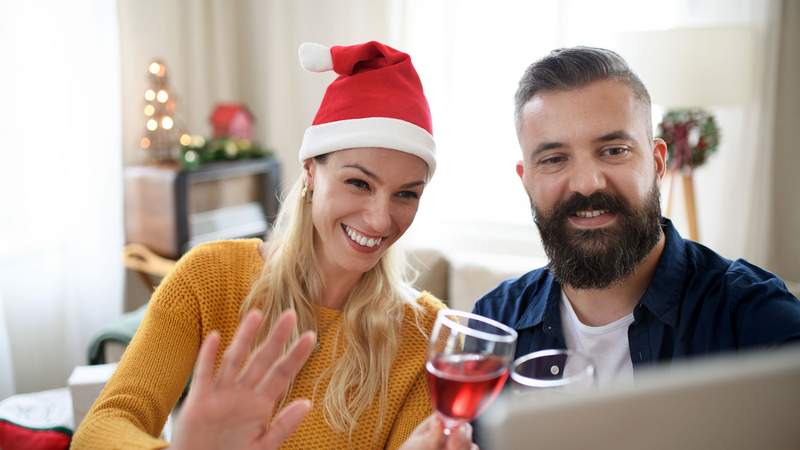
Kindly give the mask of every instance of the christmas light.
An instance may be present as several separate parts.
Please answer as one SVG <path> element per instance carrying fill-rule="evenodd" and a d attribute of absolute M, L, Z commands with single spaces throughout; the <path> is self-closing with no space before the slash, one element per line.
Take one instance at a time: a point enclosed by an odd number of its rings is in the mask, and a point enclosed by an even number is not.
<path fill-rule="evenodd" d="M 168 82 L 166 65 L 159 59 L 151 59 L 146 65 L 148 85 L 145 87 L 144 96 L 146 100 L 141 109 L 145 114 L 144 133 L 140 136 L 139 143 L 141 148 L 146 150 L 150 158 L 159 161 L 173 160 L 176 156 L 173 150 L 179 145 L 179 141 L 192 143 L 191 136 L 187 134 L 183 138 L 184 131 L 180 129 L 180 123 L 175 113 L 176 105 L 171 91 Z M 196 162 L 201 161 L 199 155 L 195 155 L 197 158 Z"/>
<path fill-rule="evenodd" d="M 187 162 L 193 162 L 197 159 L 197 155 L 198 156 L 196 152 L 192 150 L 188 150 L 190 151 L 187 151 L 184 157 Z"/>
<path fill-rule="evenodd" d="M 157 96 L 157 100 L 161 103 L 166 103 L 169 97 L 168 93 L 164 90 L 159 90 Z"/>
<path fill-rule="evenodd" d="M 179 139 L 180 144 L 184 146 L 189 146 L 192 142 L 192 137 L 187 134 L 182 134 Z"/>
<path fill-rule="evenodd" d="M 202 136 L 198 135 L 194 135 L 191 137 L 192 141 L 192 146 L 197 147 L 203 147 L 205 144 L 205 140 Z"/>
<path fill-rule="evenodd" d="M 231 140 L 226 143 L 224 147 L 224 152 L 225 150 L 226 155 L 232 158 L 236 156 L 237 155 L 239 151 L 238 147 L 235 142 Z"/>

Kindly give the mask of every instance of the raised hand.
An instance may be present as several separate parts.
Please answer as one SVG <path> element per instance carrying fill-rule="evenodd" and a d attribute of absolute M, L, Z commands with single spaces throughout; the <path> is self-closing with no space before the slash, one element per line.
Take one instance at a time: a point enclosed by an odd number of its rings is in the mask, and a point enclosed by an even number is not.
<path fill-rule="evenodd" d="M 310 409 L 311 403 L 307 400 L 296 400 L 285 407 L 272 418 L 275 406 L 311 353 L 315 340 L 314 332 L 305 332 L 282 356 L 282 349 L 289 340 L 297 319 L 293 311 L 284 312 L 275 323 L 266 339 L 252 354 L 243 367 L 263 319 L 261 312 L 253 311 L 247 315 L 223 356 L 219 372 L 214 376 L 214 364 L 220 341 L 219 333 L 211 332 L 204 341 L 199 352 L 194 376 L 187 399 L 179 414 L 177 432 L 171 449 L 252 449 L 267 450 L 276 449 L 298 426 Z"/>

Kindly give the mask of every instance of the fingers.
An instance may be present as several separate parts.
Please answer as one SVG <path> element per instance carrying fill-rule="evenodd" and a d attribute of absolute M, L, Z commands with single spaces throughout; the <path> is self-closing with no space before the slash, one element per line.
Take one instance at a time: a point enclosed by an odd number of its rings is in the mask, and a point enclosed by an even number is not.
<path fill-rule="evenodd" d="M 294 342 L 286 354 L 264 374 L 257 387 L 257 391 L 264 394 L 267 401 L 275 402 L 287 388 L 289 383 L 301 369 L 312 352 L 316 337 L 314 332 L 305 332 L 298 340 Z"/>
<path fill-rule="evenodd" d="M 437 450 L 443 447 L 445 437 L 443 433 L 439 419 L 438 419 L 435 414 L 430 416 L 416 427 L 410 436 L 400 448 L 400 450 Z"/>
<path fill-rule="evenodd" d="M 203 342 L 199 351 L 196 363 L 195 372 L 193 379 L 191 389 L 203 389 L 211 384 L 213 380 L 215 359 L 219 347 L 220 337 L 218 331 L 213 331 L 207 335 Z"/>
<path fill-rule="evenodd" d="M 445 448 L 448 450 L 473 450 L 475 444 L 472 443 L 472 426 L 468 423 L 464 423 L 448 437 L 447 443 Z"/>
<path fill-rule="evenodd" d="M 293 311 L 288 310 L 281 314 L 275 323 L 271 328 L 268 336 L 259 346 L 252 355 L 248 363 L 247 367 L 243 370 L 241 378 L 242 382 L 249 386 L 254 386 L 260 381 L 277 359 L 281 356 L 284 346 L 288 341 L 295 326 L 296 322 L 296 316 Z"/>
<path fill-rule="evenodd" d="M 216 383 L 223 384 L 228 384 L 234 380 L 250 350 L 254 341 L 263 316 L 259 311 L 253 310 L 248 313 L 236 333 L 231 344 L 225 352 L 222 361 L 219 377 Z"/>
<path fill-rule="evenodd" d="M 272 421 L 267 432 L 264 437 L 262 448 L 271 450 L 276 449 L 296 430 L 311 408 L 311 402 L 308 400 L 298 400 L 291 403 L 286 407 L 280 411 Z"/>

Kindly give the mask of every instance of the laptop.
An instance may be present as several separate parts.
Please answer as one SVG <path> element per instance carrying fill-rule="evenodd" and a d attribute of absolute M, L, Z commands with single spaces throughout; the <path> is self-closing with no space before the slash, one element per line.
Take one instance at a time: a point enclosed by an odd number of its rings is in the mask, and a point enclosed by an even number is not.
<path fill-rule="evenodd" d="M 646 370 L 637 374 L 635 382 L 581 393 L 538 392 L 522 396 L 504 393 L 481 419 L 482 450 L 513 450 L 520 449 L 555 450 L 590 449 L 641 450 L 691 449 L 714 450 L 800 450 L 800 345 L 785 348 L 701 359 Z"/>

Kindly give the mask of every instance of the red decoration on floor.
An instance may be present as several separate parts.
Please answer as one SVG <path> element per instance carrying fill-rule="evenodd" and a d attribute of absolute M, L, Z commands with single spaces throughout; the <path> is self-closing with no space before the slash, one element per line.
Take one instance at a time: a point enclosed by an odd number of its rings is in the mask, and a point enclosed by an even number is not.
<path fill-rule="evenodd" d="M 65 450 L 69 448 L 71 439 L 71 432 L 65 428 L 43 429 L 33 429 L 24 427 L 4 420 L 0 420 L 0 449 L 7 450 L 29 450 L 33 449 L 42 450 Z"/>

